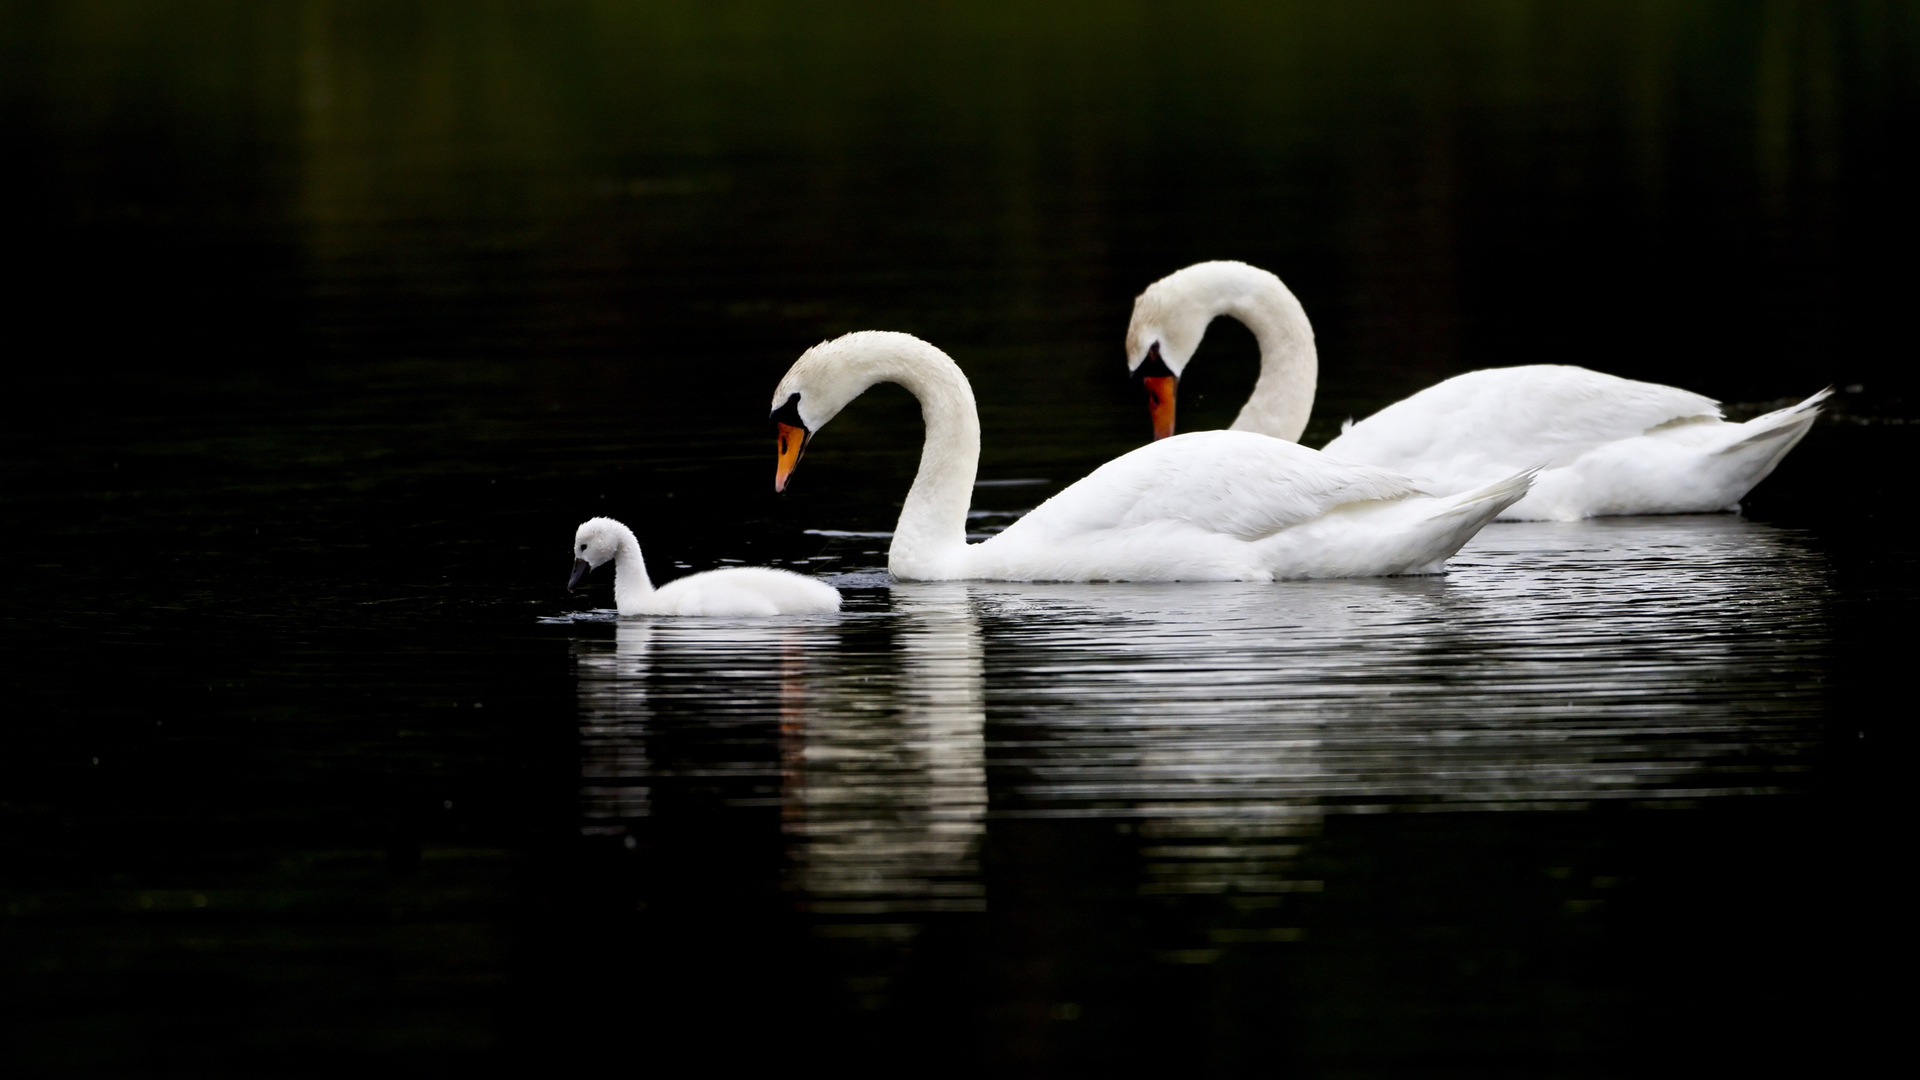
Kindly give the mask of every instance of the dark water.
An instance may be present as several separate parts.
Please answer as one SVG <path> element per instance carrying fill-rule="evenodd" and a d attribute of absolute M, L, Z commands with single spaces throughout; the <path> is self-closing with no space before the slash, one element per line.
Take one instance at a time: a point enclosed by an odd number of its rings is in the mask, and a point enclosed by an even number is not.
<path fill-rule="evenodd" d="M 10 1075 L 306 1075 L 373 1066 L 426 1072 L 832 1066 L 848 1072 L 1583 1076 L 1855 1068 L 1890 1030 L 1884 959 L 1903 938 L 1906 611 L 1914 600 L 1911 184 L 1920 27 L 1906 4 L 819 5 L 22 3 L 0 5 L 0 125 L 13 227 L 0 496 L 7 718 L 0 728 L 0 1057 Z M 1441 577 L 1263 586 L 891 585 L 881 552 L 917 455 L 918 413 L 903 393 L 875 390 L 817 439 L 793 492 L 773 495 L 766 395 L 806 345 L 852 328 L 909 329 L 950 350 L 974 379 L 986 438 L 976 525 L 990 530 L 1146 436 L 1119 347 L 1132 295 L 1181 264 L 1230 256 L 1279 272 L 1314 316 L 1324 373 L 1308 441 L 1451 372 L 1555 359 L 1702 390 L 1747 414 L 1834 384 L 1836 405 L 1740 515 L 1492 526 Z M 771 623 L 608 620 L 606 581 L 566 595 L 562 543 L 597 512 L 634 525 L 658 578 L 738 560 L 806 568 L 842 583 L 846 613 Z M 1224 425 L 1253 379 L 1251 335 L 1218 325 L 1182 398 L 1183 422 Z"/>

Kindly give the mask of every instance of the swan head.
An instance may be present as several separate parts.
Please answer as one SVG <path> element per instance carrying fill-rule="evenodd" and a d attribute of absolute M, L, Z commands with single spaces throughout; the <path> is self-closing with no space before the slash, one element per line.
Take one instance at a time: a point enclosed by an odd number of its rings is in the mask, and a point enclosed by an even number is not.
<path fill-rule="evenodd" d="M 1155 439 L 1163 439 L 1174 433 L 1177 386 L 1180 375 L 1197 350 L 1216 311 L 1209 299 L 1211 275 L 1196 275 L 1194 271 L 1219 264 L 1199 264 L 1153 283 L 1136 299 L 1126 338 L 1129 369 L 1147 394 Z"/>
<path fill-rule="evenodd" d="M 782 492 L 811 437 L 855 398 L 877 382 L 899 379 L 898 367 L 901 356 L 938 351 L 910 334 L 882 331 L 865 331 L 850 333 L 807 349 L 789 370 L 773 392 L 771 419 L 776 427 L 777 449 L 776 492 Z"/>
<path fill-rule="evenodd" d="M 1174 434 L 1175 401 L 1178 381 L 1200 345 L 1213 318 L 1241 307 L 1250 294 L 1284 289 L 1278 278 L 1266 271 L 1238 261 L 1212 261 L 1192 265 L 1154 282 L 1136 298 L 1126 338 L 1129 369 L 1147 392 L 1156 440 Z"/>
<path fill-rule="evenodd" d="M 775 487 L 776 492 L 782 492 L 798 462 L 814 429 L 806 423 L 799 411 L 803 396 L 798 390 L 789 394 L 785 402 L 777 405 L 770 417 L 776 428 L 777 461 Z"/>
<path fill-rule="evenodd" d="M 578 527 L 574 541 L 572 570 L 567 586 L 570 592 L 587 573 L 614 558 L 626 528 L 612 518 L 596 517 L 583 523 Z"/>
<path fill-rule="evenodd" d="M 1137 300 L 1127 339 L 1129 367 L 1147 395 L 1155 440 L 1173 435 L 1175 428 L 1175 408 L 1179 375 L 1197 347 L 1205 328 L 1205 320 L 1196 327 L 1189 325 L 1195 321 L 1175 310 L 1171 319 L 1158 314 L 1142 318 L 1142 307 L 1150 291 Z"/>

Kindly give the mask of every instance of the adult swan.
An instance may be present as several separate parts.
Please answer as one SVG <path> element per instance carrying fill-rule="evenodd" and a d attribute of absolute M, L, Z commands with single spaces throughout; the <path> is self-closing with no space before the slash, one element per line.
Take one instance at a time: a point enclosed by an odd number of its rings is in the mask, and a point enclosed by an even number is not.
<path fill-rule="evenodd" d="M 858 395 L 881 381 L 899 383 L 919 399 L 926 430 L 919 470 L 902 508 L 889 553 L 889 569 L 897 578 L 917 580 L 1269 580 L 1433 573 L 1479 529 L 1526 492 L 1531 473 L 1516 473 L 1468 494 L 1436 499 L 1391 470 L 1342 462 L 1298 445 L 1244 432 L 1201 432 L 1155 442 L 1109 462 L 983 543 L 967 544 L 964 528 L 978 461 L 980 433 L 974 398 L 966 377 L 944 352 L 908 334 L 867 330 L 822 343 L 804 353 L 779 383 L 772 401 L 779 445 L 775 489 L 782 492 L 809 439 Z"/>
<path fill-rule="evenodd" d="M 1442 493 L 1470 490 L 1526 467 L 1541 468 L 1530 493 L 1500 514 L 1510 520 L 1575 520 L 1593 516 L 1730 511 L 1806 434 L 1830 390 L 1741 424 L 1725 422 L 1716 402 L 1697 393 L 1561 365 L 1532 365 L 1470 372 L 1443 381 L 1348 427 L 1322 449 L 1328 455 L 1405 472 Z M 1262 355 L 1260 378 L 1231 428 L 1296 442 L 1304 428 L 1315 393 L 1318 363 L 1311 324 L 1298 300 L 1275 275 L 1243 263 L 1220 260 L 1187 267 L 1149 286 L 1136 301 L 1126 341 L 1129 365 L 1145 381 L 1157 439 L 1173 433 L 1175 387 L 1213 317 L 1231 314 L 1255 332 Z"/>

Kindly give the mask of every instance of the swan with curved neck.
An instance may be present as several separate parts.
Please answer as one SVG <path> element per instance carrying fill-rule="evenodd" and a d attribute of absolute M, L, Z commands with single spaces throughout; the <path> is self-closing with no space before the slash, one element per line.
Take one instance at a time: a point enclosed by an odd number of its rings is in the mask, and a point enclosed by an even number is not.
<path fill-rule="evenodd" d="M 856 397 L 878 382 L 899 383 L 919 400 L 926 429 L 919 470 L 904 502 L 888 556 L 894 576 L 914 580 L 1267 580 L 1440 572 L 1446 559 L 1502 508 L 1525 494 L 1531 474 L 1522 472 L 1467 494 L 1435 499 L 1392 471 L 1341 462 L 1294 444 L 1242 432 L 1203 432 L 1152 443 L 1109 462 L 984 542 L 968 544 L 964 526 L 979 458 L 980 432 L 972 389 L 957 365 L 944 352 L 910 335 L 866 330 L 810 348 L 782 378 L 772 400 L 778 443 L 775 489 L 783 491 L 811 438 Z"/>
<path fill-rule="evenodd" d="M 1725 422 L 1716 402 L 1697 393 L 1561 365 L 1530 365 L 1469 372 L 1441 382 L 1348 427 L 1322 449 L 1331 456 L 1401 471 L 1425 481 L 1437 492 L 1462 492 L 1526 467 L 1541 470 L 1530 494 L 1501 513 L 1501 518 L 1567 520 L 1604 515 L 1730 511 L 1806 434 L 1830 390 L 1742 424 Z M 1314 395 L 1319 365 L 1311 325 L 1299 302 L 1276 275 L 1244 263 L 1223 261 L 1192 265 L 1156 282 L 1137 298 L 1126 340 L 1129 367 L 1145 383 L 1156 440 L 1173 434 L 1177 380 L 1191 360 L 1211 320 L 1224 314 L 1249 326 L 1261 346 L 1261 368 L 1254 390 L 1231 427 L 1296 442 L 1304 430 Z"/>
<path fill-rule="evenodd" d="M 1156 440 L 1174 434 L 1177 380 L 1197 350 L 1212 319 L 1224 314 L 1240 321 L 1255 333 L 1263 363 L 1252 394 L 1230 427 L 1297 442 L 1306 425 L 1317 389 L 1318 361 L 1313 329 L 1301 303 L 1276 276 L 1243 263 L 1221 261 L 1196 264 L 1157 282 L 1137 298 L 1126 341 L 1130 367 L 1147 385 Z"/>
<path fill-rule="evenodd" d="M 654 589 L 633 530 L 612 518 L 596 517 L 578 526 L 574 544 L 575 557 L 567 588 L 571 591 L 585 575 L 610 560 L 614 563 L 614 597 L 620 615 L 727 616 L 762 616 L 836 612 L 842 599 L 836 589 L 816 579 L 770 567 L 731 567 L 689 575 Z"/>

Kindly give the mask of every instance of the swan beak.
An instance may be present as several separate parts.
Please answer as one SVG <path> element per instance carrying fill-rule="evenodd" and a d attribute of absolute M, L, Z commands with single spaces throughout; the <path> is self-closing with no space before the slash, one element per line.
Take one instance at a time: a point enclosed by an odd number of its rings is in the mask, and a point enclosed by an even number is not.
<path fill-rule="evenodd" d="M 577 558 L 573 561 L 571 573 L 567 586 L 569 593 L 573 590 L 581 580 L 592 568 L 585 560 Z"/>
<path fill-rule="evenodd" d="M 1174 376 L 1153 376 L 1140 379 L 1147 393 L 1155 440 L 1163 439 L 1173 434 L 1175 429 L 1175 401 L 1178 378 Z"/>
<path fill-rule="evenodd" d="M 783 491 L 803 452 L 809 433 L 805 427 L 783 423 L 777 424 L 777 461 L 775 487 L 777 493 Z"/>

